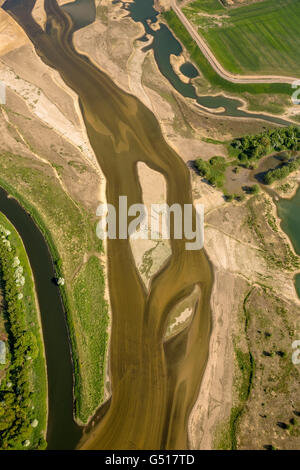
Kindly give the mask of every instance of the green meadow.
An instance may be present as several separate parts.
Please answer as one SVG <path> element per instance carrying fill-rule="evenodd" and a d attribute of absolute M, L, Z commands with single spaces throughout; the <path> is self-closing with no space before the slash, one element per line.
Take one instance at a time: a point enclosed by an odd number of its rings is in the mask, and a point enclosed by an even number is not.
<path fill-rule="evenodd" d="M 186 6 L 183 10 L 188 19 L 197 26 L 200 33 L 204 37 L 217 58 L 224 68 L 233 73 L 246 74 L 267 74 L 286 75 L 300 77 L 300 63 L 298 53 L 300 49 L 300 0 L 268 0 L 234 8 L 224 8 L 218 0 L 197 0 Z"/>
<path fill-rule="evenodd" d="M 162 14 L 163 17 L 172 31 L 189 53 L 192 61 L 199 69 L 203 77 L 207 80 L 210 85 L 214 87 L 214 91 L 218 90 L 236 94 L 250 94 L 248 97 L 248 102 L 252 101 L 255 95 L 259 95 L 261 101 L 261 96 L 270 97 L 270 95 L 276 95 L 277 100 L 279 100 L 279 94 L 284 95 L 291 96 L 291 87 L 289 84 L 279 83 L 273 83 L 245 84 L 233 83 L 222 78 L 212 67 L 196 43 L 192 38 L 173 10 L 169 10 Z M 257 110 L 262 109 L 257 107 L 252 110 Z"/>

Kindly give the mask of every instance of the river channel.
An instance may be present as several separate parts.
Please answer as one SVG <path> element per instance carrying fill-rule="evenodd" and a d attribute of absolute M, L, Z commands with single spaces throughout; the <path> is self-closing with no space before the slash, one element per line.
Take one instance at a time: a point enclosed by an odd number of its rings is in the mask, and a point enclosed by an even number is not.
<path fill-rule="evenodd" d="M 173 237 L 171 241 L 172 254 L 161 270 L 153 278 L 147 291 L 136 268 L 129 240 L 125 239 L 107 240 L 107 263 L 112 319 L 110 356 L 112 397 L 109 407 L 101 420 L 80 442 L 79 447 L 85 449 L 185 449 L 189 446 L 187 429 L 189 415 L 197 397 L 207 360 L 211 326 L 210 298 L 213 279 L 211 267 L 204 251 L 189 251 L 185 249 L 186 239 L 178 240 Z M 7 0 L 3 7 L 19 24 L 33 43 L 37 53 L 45 63 L 59 72 L 66 84 L 76 92 L 90 141 L 105 177 L 107 202 L 114 205 L 118 212 L 120 195 L 127 195 L 129 205 L 144 202 L 137 170 L 137 163 L 142 162 L 164 175 L 167 186 L 167 204 L 193 204 L 189 170 L 175 151 L 164 140 L 159 124 L 152 112 L 137 99 L 118 88 L 106 74 L 92 63 L 87 56 L 76 51 L 73 42 L 74 27 L 70 17 L 52 0 L 44 0 L 47 19 L 45 31 L 36 23 L 31 14 L 37 0 Z M 169 341 L 164 341 L 169 314 L 173 307 L 192 292 L 197 285 L 201 292 L 190 323 L 183 331 Z M 71 417 L 73 401 L 71 395 L 62 397 L 59 390 L 52 390 L 56 416 L 65 413 Z M 71 370 L 70 353 L 65 350 L 64 360 L 70 378 Z M 70 431 L 62 425 L 53 443 L 58 446 L 62 434 Z M 236 108 L 237 116 L 250 117 L 247 113 Z M 225 115 L 233 115 L 228 107 Z M 70 347 L 65 337 L 65 349 Z M 57 304 L 59 315 L 65 319 Z M 49 314 L 42 314 L 49 319 Z"/>
<path fill-rule="evenodd" d="M 289 237 L 297 254 L 300 256 L 300 186 L 293 198 L 287 199 L 281 198 L 277 204 L 278 214 L 282 221 L 281 226 L 286 233 Z M 295 275 L 295 283 L 298 296 L 300 299 L 300 274 Z"/>
<path fill-rule="evenodd" d="M 41 314 L 41 318 L 47 365 L 48 387 L 48 424 L 47 435 L 48 449 L 71 449 L 75 447 L 81 436 L 82 430 L 73 422 L 73 370 L 65 315 L 58 287 L 54 282 L 55 272 L 53 262 L 45 239 L 31 217 L 18 203 L 15 199 L 8 197 L 6 192 L 0 187 L 0 210 L 12 223 L 20 235 L 24 244 L 34 276 L 36 291 Z"/>
<path fill-rule="evenodd" d="M 164 267 L 153 279 L 147 293 L 136 267 L 128 239 L 108 240 L 107 247 L 109 288 L 113 319 L 112 324 L 110 356 L 111 370 L 112 398 L 108 411 L 97 426 L 80 446 L 86 449 L 183 449 L 188 447 L 187 425 L 189 415 L 196 399 L 207 359 L 211 325 L 210 310 L 210 297 L 212 282 L 212 272 L 204 251 L 189 251 L 185 249 L 186 239 L 179 240 L 171 238 L 172 255 Z M 20 2 L 9 0 L 2 7 L 16 19 L 33 43 L 42 60 L 60 72 L 63 79 L 77 94 L 91 144 L 107 180 L 107 201 L 118 208 L 120 195 L 128 195 L 128 205 L 142 202 L 142 193 L 137 172 L 137 163 L 141 161 L 165 176 L 167 187 L 167 200 L 169 204 L 192 204 L 192 197 L 189 171 L 180 157 L 167 145 L 155 116 L 137 99 L 121 90 L 85 56 L 75 50 L 72 39 L 72 23 L 55 2 L 50 0 L 45 1 L 47 24 L 45 32 L 34 20 L 31 13 L 36 1 Z M 172 340 L 165 343 L 164 338 L 169 313 L 176 303 L 191 293 L 197 284 L 202 291 L 189 326 Z"/>
<path fill-rule="evenodd" d="M 273 116 L 260 113 L 250 113 L 241 108 L 244 106 L 242 101 L 238 99 L 228 97 L 220 93 L 214 96 L 210 95 L 198 95 L 193 83 L 184 83 L 175 72 L 171 64 L 170 56 L 174 55 L 178 56 L 183 52 L 183 48 L 170 29 L 165 23 L 159 21 L 158 17 L 159 13 L 155 8 L 154 0 L 134 0 L 130 2 L 118 0 L 114 0 L 113 3 L 120 3 L 122 7 L 134 21 L 140 23 L 144 26 L 145 34 L 139 39 L 143 41 L 150 37 L 152 38 L 150 46 L 145 46 L 145 51 L 151 49 L 153 50 L 155 60 L 160 71 L 170 83 L 176 91 L 180 93 L 183 97 L 193 99 L 201 106 L 213 111 L 223 107 L 223 111 L 218 112 L 218 115 L 235 117 L 240 118 L 257 118 L 266 121 L 282 125 L 290 125 L 289 121 Z M 61 7 L 71 16 L 75 30 L 79 29 L 91 23 L 95 20 L 95 6 L 93 0 L 76 0 Z M 191 63 L 187 62 L 183 67 L 182 73 L 191 78 L 198 75 L 197 71 Z M 152 26 L 159 24 L 159 28 L 152 29 Z"/>

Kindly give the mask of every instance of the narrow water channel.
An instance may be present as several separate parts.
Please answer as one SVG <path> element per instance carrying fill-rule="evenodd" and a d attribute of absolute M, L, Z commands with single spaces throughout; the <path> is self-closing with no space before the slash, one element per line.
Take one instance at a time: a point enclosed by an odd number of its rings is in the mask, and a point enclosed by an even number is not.
<path fill-rule="evenodd" d="M 128 11 L 129 15 L 135 22 L 139 22 L 143 24 L 145 30 L 145 34 L 152 36 L 153 40 L 150 46 L 145 49 L 153 49 L 155 60 L 161 72 L 178 92 L 186 98 L 190 98 L 194 100 L 200 105 L 208 109 L 214 110 L 220 108 L 225 109 L 217 115 L 236 117 L 239 118 L 255 118 L 282 125 L 290 125 L 289 121 L 261 113 L 250 113 L 242 109 L 243 103 L 240 99 L 229 98 L 221 94 L 215 96 L 207 95 L 198 95 L 193 83 L 183 83 L 173 69 L 170 60 L 172 54 L 178 56 L 184 51 L 180 43 L 166 24 L 162 23 L 157 19 L 158 11 L 155 9 L 154 0 L 135 0 L 129 3 L 120 0 L 116 0 L 116 3 L 122 3 L 124 9 Z M 159 23 L 160 29 L 154 30 L 150 27 L 155 23 Z"/>
<path fill-rule="evenodd" d="M 121 0 L 114 0 L 113 3 L 118 3 L 122 4 L 122 8 L 127 11 L 133 21 L 140 23 L 144 26 L 145 34 L 139 39 L 146 40 L 146 35 L 152 37 L 151 45 L 145 47 L 145 51 L 152 49 L 158 67 L 163 76 L 167 79 L 177 92 L 179 92 L 183 97 L 193 99 L 201 106 L 213 111 L 219 108 L 225 108 L 218 115 L 235 117 L 240 118 L 256 118 L 269 122 L 282 125 L 290 125 L 289 121 L 262 113 L 250 113 L 242 109 L 243 103 L 240 99 L 226 97 L 221 93 L 215 96 L 197 94 L 195 87 L 192 83 L 184 83 L 175 72 L 171 64 L 170 57 L 172 54 L 178 56 L 183 52 L 183 48 L 168 26 L 158 20 L 159 13 L 155 8 L 154 0 L 135 0 L 128 2 Z M 75 25 L 74 30 L 78 29 L 92 23 L 95 18 L 95 8 L 93 0 L 77 0 L 62 7 L 71 17 Z M 197 71 L 191 63 L 187 62 L 183 67 L 182 73 L 191 78 L 197 76 Z M 151 24 L 159 24 L 160 28 L 156 30 L 151 29 Z"/>
<path fill-rule="evenodd" d="M 34 276 L 35 284 L 40 310 L 47 365 L 48 387 L 48 426 L 47 435 L 48 449 L 74 449 L 81 436 L 81 429 L 73 422 L 73 370 L 64 310 L 59 290 L 53 281 L 55 274 L 53 263 L 47 244 L 41 232 L 31 217 L 18 203 L 15 199 L 7 197 L 7 193 L 0 187 L 0 210 L 12 223 L 22 238 Z"/>
<path fill-rule="evenodd" d="M 300 256 L 300 186 L 296 192 L 295 196 L 290 199 L 285 199 L 281 198 L 277 204 L 278 214 L 282 221 L 281 226 L 284 231 L 290 239 L 297 254 Z M 295 275 L 295 283 L 298 296 L 300 299 L 300 274 Z"/>

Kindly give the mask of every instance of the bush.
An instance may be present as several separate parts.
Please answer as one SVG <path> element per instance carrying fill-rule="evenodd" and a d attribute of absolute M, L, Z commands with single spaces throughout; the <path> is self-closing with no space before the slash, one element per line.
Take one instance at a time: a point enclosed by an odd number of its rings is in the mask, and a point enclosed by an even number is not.
<path fill-rule="evenodd" d="M 208 181 L 211 184 L 218 187 L 222 187 L 224 183 L 226 166 L 225 157 L 215 156 L 210 159 L 209 161 L 205 161 L 201 159 L 197 159 L 195 162 L 196 167 L 198 170 L 201 176 L 205 177 Z"/>
<path fill-rule="evenodd" d="M 300 150 L 300 129 L 296 126 L 290 126 L 288 127 L 269 130 L 257 135 L 250 135 L 234 139 L 229 146 L 229 155 L 234 152 L 239 161 L 244 164 L 258 160 L 269 153 L 282 151 L 284 150 L 289 152 Z"/>
<path fill-rule="evenodd" d="M 250 188 L 249 186 L 249 190 L 250 194 L 258 194 L 260 192 L 260 188 L 258 184 L 256 184 L 252 185 Z"/>
<path fill-rule="evenodd" d="M 300 167 L 300 158 L 298 158 L 286 163 L 284 163 L 278 167 L 270 170 L 265 174 L 263 179 L 264 183 L 268 185 L 273 183 L 273 182 L 277 180 L 281 180 L 285 178 L 292 172 L 296 170 Z"/>

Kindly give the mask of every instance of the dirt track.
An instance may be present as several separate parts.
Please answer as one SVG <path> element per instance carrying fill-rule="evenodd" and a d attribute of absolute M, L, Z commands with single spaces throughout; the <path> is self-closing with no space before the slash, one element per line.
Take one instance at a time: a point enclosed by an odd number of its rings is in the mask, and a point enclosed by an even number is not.
<path fill-rule="evenodd" d="M 205 41 L 200 35 L 194 27 L 188 20 L 176 3 L 176 0 L 171 0 L 172 9 L 176 14 L 199 47 L 202 52 L 213 68 L 222 78 L 233 83 L 244 84 L 273 83 L 284 83 L 291 84 L 298 79 L 294 77 L 270 75 L 243 75 L 243 76 L 231 74 L 230 72 L 226 71 L 216 58 L 211 50 Z"/>

